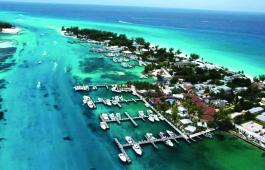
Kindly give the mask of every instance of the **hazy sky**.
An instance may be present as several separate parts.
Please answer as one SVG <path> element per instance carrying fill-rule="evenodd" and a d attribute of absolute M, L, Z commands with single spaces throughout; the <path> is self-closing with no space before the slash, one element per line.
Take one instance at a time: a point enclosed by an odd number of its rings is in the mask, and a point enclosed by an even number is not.
<path fill-rule="evenodd" d="M 26 2 L 36 2 L 57 3 L 85 3 L 90 4 L 111 5 L 118 5 L 139 6 L 162 7 L 181 8 L 201 9 L 218 10 L 222 10 L 243 11 L 248 11 L 265 12 L 265 0 L 10 0 L 9 1 Z M 7 1 L 9 0 L 1 0 L 0 1 Z"/>

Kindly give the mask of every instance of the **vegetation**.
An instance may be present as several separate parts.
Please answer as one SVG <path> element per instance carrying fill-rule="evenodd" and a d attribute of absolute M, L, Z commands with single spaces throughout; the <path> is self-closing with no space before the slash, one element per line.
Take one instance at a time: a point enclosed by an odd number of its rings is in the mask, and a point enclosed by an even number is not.
<path fill-rule="evenodd" d="M 0 30 L 1 32 L 3 28 L 12 28 L 14 26 L 10 24 L 9 23 L 1 22 L 0 22 Z"/>
<path fill-rule="evenodd" d="M 232 110 L 228 109 L 224 110 L 226 109 L 221 109 L 221 110 L 215 113 L 214 117 L 216 126 L 221 130 L 226 131 L 233 129 L 233 125 L 231 121 L 229 116 L 232 112 Z"/>
<path fill-rule="evenodd" d="M 158 85 L 147 82 L 133 81 L 135 82 L 129 82 L 126 84 L 131 85 L 133 85 L 137 88 L 135 89 L 142 90 L 146 90 L 144 89 L 153 90 L 159 90 L 159 86 Z"/>

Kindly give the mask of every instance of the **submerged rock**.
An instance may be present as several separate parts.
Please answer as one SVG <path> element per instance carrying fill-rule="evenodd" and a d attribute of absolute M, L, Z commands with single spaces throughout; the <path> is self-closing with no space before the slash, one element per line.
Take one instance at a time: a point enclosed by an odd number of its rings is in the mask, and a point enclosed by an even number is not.
<path fill-rule="evenodd" d="M 72 141 L 73 139 L 69 136 L 65 136 L 63 139 L 63 140 L 68 141 Z"/>

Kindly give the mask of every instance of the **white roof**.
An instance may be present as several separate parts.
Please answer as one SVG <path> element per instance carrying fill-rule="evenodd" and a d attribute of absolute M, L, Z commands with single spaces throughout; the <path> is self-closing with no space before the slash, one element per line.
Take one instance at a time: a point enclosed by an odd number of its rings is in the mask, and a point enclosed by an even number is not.
<path fill-rule="evenodd" d="M 178 109 L 179 112 L 183 112 L 187 111 L 183 106 L 179 106 Z"/>
<path fill-rule="evenodd" d="M 249 110 L 248 111 L 253 114 L 256 113 L 260 112 L 264 110 L 262 107 L 255 107 L 257 108 L 253 108 Z"/>
<path fill-rule="evenodd" d="M 187 124 L 191 124 L 193 122 L 189 119 L 181 119 L 180 122 L 185 125 Z"/>
<path fill-rule="evenodd" d="M 196 127 L 190 125 L 186 127 L 185 130 L 190 132 L 193 133 L 196 131 Z"/>
<path fill-rule="evenodd" d="M 265 112 L 263 112 L 263 113 L 257 116 L 256 118 L 261 121 L 264 122 L 265 122 Z"/>
<path fill-rule="evenodd" d="M 189 114 L 186 113 L 178 112 L 178 115 L 183 118 L 184 117 L 185 117 Z"/>
<path fill-rule="evenodd" d="M 184 97 L 184 95 L 182 94 L 173 94 L 173 97 L 180 99 L 183 99 Z"/>
<path fill-rule="evenodd" d="M 130 51 L 123 51 L 124 54 L 132 54 L 132 52 Z"/>
<path fill-rule="evenodd" d="M 168 114 L 172 114 L 172 110 L 170 109 L 169 109 L 165 112 Z"/>
<path fill-rule="evenodd" d="M 256 123 L 252 121 L 245 123 L 241 125 L 241 126 L 249 131 L 253 132 L 257 132 L 262 130 L 263 128 L 263 126 Z"/>

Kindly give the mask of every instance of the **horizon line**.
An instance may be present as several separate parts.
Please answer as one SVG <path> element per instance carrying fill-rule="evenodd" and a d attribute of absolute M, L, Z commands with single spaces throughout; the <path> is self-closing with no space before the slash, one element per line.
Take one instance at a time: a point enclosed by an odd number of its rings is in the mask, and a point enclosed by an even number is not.
<path fill-rule="evenodd" d="M 252 11 L 240 10 L 232 10 L 218 9 L 214 9 L 196 8 L 189 8 L 173 7 L 169 7 L 149 6 L 131 5 L 121 5 L 113 4 L 115 5 L 109 4 L 102 4 L 90 3 L 86 3 L 78 2 L 80 3 L 62 2 L 43 2 L 45 1 L 38 2 L 34 1 L 22 2 L 14 0 L 9 1 L 3 0 L 5 1 L 0 1 L 1 4 L 1 2 L 6 3 L 11 3 L 34 4 L 45 4 L 70 5 L 83 5 L 92 6 L 96 6 L 117 7 L 135 7 L 142 8 L 167 9 L 187 10 L 191 10 L 206 11 L 224 12 L 237 13 L 241 13 L 258 14 L 265 14 L 265 11 L 256 11 L 250 10 Z"/>

